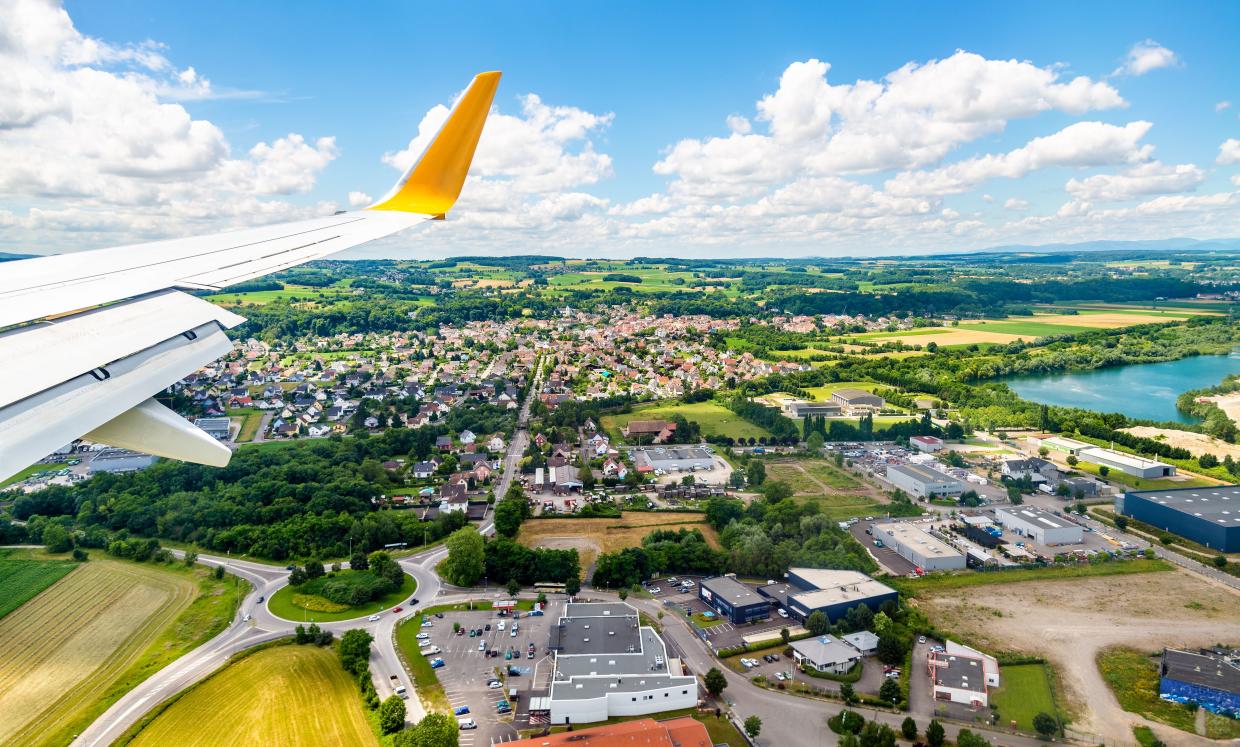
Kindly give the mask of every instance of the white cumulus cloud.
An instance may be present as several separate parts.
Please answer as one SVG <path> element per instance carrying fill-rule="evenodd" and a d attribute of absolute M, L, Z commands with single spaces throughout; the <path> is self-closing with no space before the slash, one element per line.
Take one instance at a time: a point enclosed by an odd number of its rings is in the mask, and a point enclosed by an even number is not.
<path fill-rule="evenodd" d="M 1149 38 L 1134 45 L 1129 51 L 1123 64 L 1115 71 L 1115 75 L 1125 74 L 1135 76 L 1139 76 L 1158 69 L 1179 65 L 1180 61 L 1177 55 L 1171 50 Z"/>

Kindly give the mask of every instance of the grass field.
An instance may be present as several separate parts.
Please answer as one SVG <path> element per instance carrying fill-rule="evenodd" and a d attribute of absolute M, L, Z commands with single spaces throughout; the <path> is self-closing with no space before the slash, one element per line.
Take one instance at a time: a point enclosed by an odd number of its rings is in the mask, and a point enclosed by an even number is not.
<path fill-rule="evenodd" d="M 341 667 L 331 648 L 287 645 L 269 648 L 239 660 L 183 694 L 145 727 L 130 744 L 141 747 L 171 745 L 194 747 L 248 744 L 322 746 L 379 744 L 370 726 L 354 681 Z"/>
<path fill-rule="evenodd" d="M 627 547 L 639 546 L 646 535 L 657 529 L 675 530 L 681 528 L 700 530 L 710 545 L 720 547 L 718 535 L 706 521 L 704 513 L 682 512 L 624 512 L 621 518 L 534 519 L 523 522 L 518 537 L 519 541 L 529 547 L 545 547 L 561 549 L 578 549 L 583 571 L 589 568 L 597 554 L 614 552 Z"/>
<path fill-rule="evenodd" d="M 915 596 L 921 592 L 930 593 L 985 585 L 1117 575 L 1152 572 L 1172 571 L 1175 567 L 1162 560 L 1133 559 L 1128 561 L 1068 566 L 1053 566 L 1005 571 L 983 572 L 967 571 L 963 572 L 930 574 L 918 579 L 892 579 L 888 582 L 907 596 Z"/>
<path fill-rule="evenodd" d="M 1049 675 L 1044 664 L 1032 663 L 1001 666 L 1001 686 L 990 694 L 990 705 L 999 711 L 1001 724 L 1005 725 L 1014 720 L 1020 730 L 1033 732 L 1033 718 L 1042 711 L 1053 716 L 1057 715 Z"/>
<path fill-rule="evenodd" d="M 1157 660 L 1147 654 L 1128 647 L 1113 647 L 1101 651 L 1097 657 L 1097 664 L 1100 672 L 1124 710 L 1142 715 L 1152 720 L 1192 733 L 1195 727 L 1195 715 L 1185 706 L 1160 699 L 1158 693 L 1159 678 Z"/>
<path fill-rule="evenodd" d="M 1150 490 L 1198 487 L 1221 484 L 1221 481 L 1208 478 L 1189 476 L 1182 473 L 1173 478 L 1139 478 L 1115 469 L 1109 469 L 1108 474 L 1101 479 L 1144 490 Z M 1075 465 L 1074 469 L 1100 478 L 1099 465 L 1082 461 Z"/>
<path fill-rule="evenodd" d="M 47 744 L 57 732 L 81 718 L 80 714 L 108 696 L 110 689 L 193 601 L 199 588 L 188 575 L 175 574 L 153 567 L 101 558 L 89 561 L 0 621 L 0 690 L 0 743 Z"/>
<path fill-rule="evenodd" d="M 239 293 L 227 291 L 206 296 L 209 301 L 225 306 L 263 305 L 279 300 L 300 301 L 304 302 L 334 300 L 348 295 L 349 291 L 345 288 L 330 286 L 322 288 L 308 286 L 286 285 L 283 290 L 252 291 Z"/>
<path fill-rule="evenodd" d="M 227 415 L 232 418 L 241 420 L 236 438 L 237 442 L 250 442 L 254 440 L 263 417 L 263 411 L 257 408 L 238 408 L 227 411 Z"/>
<path fill-rule="evenodd" d="M 1067 334 L 1076 334 L 1086 330 L 1090 325 L 1071 325 L 1064 323 L 1051 323 L 1040 321 L 1035 317 L 1026 320 L 983 320 L 975 322 L 962 322 L 959 329 L 978 330 L 1024 336 L 1043 337 Z"/>
<path fill-rule="evenodd" d="M 332 622 L 363 617 L 385 610 L 400 604 L 413 595 L 416 590 L 416 582 L 413 577 L 406 574 L 400 589 L 373 601 L 335 612 L 308 609 L 297 604 L 294 597 L 298 596 L 294 587 L 286 585 L 272 595 L 268 602 L 268 608 L 271 613 L 285 620 L 315 622 Z M 328 603 L 325 607 L 334 604 L 320 597 L 312 597 Z"/>
<path fill-rule="evenodd" d="M 416 636 L 422 630 L 420 626 L 421 616 L 414 615 L 403 622 L 396 628 L 395 637 L 397 647 L 406 667 L 413 679 L 414 689 L 424 708 L 429 712 L 451 713 L 451 707 L 444 690 L 437 677 L 436 670 L 431 668 L 428 657 L 422 656 Z"/>
<path fill-rule="evenodd" d="M 54 559 L 43 557 L 37 557 L 27 551 L 0 550 L 0 619 L 9 614 L 75 569 L 79 564 L 70 560 Z"/>
<path fill-rule="evenodd" d="M 826 401 L 830 400 L 834 392 L 844 389 L 859 389 L 864 391 L 871 392 L 884 386 L 876 382 L 862 381 L 846 381 L 844 382 L 836 382 L 826 385 L 815 387 L 811 387 L 806 390 L 811 396 L 814 401 Z"/>
<path fill-rule="evenodd" d="M 619 429 L 632 420 L 668 419 L 677 414 L 699 424 L 704 435 L 730 436 L 734 438 L 771 436 L 768 431 L 745 420 L 721 405 L 711 402 L 700 402 L 689 404 L 680 403 L 661 405 L 657 404 L 635 408 L 633 412 L 618 415 L 602 417 L 602 424 L 605 429 L 619 433 Z"/>
<path fill-rule="evenodd" d="M 863 486 L 858 479 L 825 460 L 817 459 L 803 459 L 792 461 L 769 461 L 765 464 L 768 478 L 787 482 L 797 495 L 822 495 L 828 490 L 854 490 Z"/>

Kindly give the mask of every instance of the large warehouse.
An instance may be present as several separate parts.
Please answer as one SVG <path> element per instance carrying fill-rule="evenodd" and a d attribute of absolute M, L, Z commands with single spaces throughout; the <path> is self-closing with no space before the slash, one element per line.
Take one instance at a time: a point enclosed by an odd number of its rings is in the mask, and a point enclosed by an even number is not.
<path fill-rule="evenodd" d="M 1229 485 L 1165 490 L 1127 492 L 1116 501 L 1117 512 L 1222 552 L 1240 552 L 1240 486 Z"/>
<path fill-rule="evenodd" d="M 903 557 L 926 571 L 957 569 L 966 568 L 966 556 L 914 524 L 902 522 L 884 524 L 874 524 L 872 530 L 873 538 L 880 540 Z"/>
<path fill-rule="evenodd" d="M 964 483 L 950 475 L 928 467 L 912 464 L 887 466 L 886 479 L 894 485 L 917 497 L 942 496 L 953 496 L 961 494 L 964 490 Z"/>
<path fill-rule="evenodd" d="M 849 610 L 860 605 L 868 606 L 872 612 L 877 613 L 886 601 L 898 601 L 898 594 L 894 589 L 859 572 L 847 570 L 836 570 L 805 568 L 791 568 L 786 574 L 787 582 L 764 585 L 757 590 L 759 594 L 774 601 L 798 621 L 803 622 L 815 611 L 822 611 L 832 623 L 846 616 Z"/>
<path fill-rule="evenodd" d="M 613 603 L 571 604 L 551 631 L 550 648 L 555 656 L 548 703 L 551 724 L 582 724 L 624 716 L 635 716 L 694 707 L 698 701 L 698 686 L 696 677 L 685 675 L 678 659 L 669 658 L 665 645 L 653 628 L 640 625 L 637 610 L 625 604 Z"/>
<path fill-rule="evenodd" d="M 731 574 L 702 580 L 698 587 L 699 598 L 734 624 L 740 624 L 769 618 L 770 606 L 767 600 L 750 587 L 737 581 Z"/>
<path fill-rule="evenodd" d="M 1038 508 L 1029 506 L 1015 506 L 1010 508 L 1006 507 L 996 509 L 996 519 L 1009 531 L 1022 536 L 1028 537 L 1038 543 L 1046 546 L 1076 544 L 1082 543 L 1083 527 L 1068 520 Z"/>

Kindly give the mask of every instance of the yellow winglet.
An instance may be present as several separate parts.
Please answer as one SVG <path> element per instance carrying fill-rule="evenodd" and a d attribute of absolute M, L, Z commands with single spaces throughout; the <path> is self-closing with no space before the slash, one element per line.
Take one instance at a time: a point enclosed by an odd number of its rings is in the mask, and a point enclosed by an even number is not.
<path fill-rule="evenodd" d="M 408 170 L 394 189 L 383 199 L 367 209 L 401 211 L 442 217 L 453 205 L 459 196 L 502 74 L 497 71 L 477 75 L 434 138 L 420 157 Z"/>

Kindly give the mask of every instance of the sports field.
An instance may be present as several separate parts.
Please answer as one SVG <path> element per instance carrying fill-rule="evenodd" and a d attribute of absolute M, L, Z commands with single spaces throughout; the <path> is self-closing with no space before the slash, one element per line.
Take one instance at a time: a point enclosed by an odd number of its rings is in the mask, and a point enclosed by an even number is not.
<path fill-rule="evenodd" d="M 698 402 L 700 403 L 659 405 L 635 408 L 633 412 L 611 416 L 604 416 L 601 423 L 606 430 L 618 432 L 621 427 L 634 420 L 669 419 L 677 414 L 699 424 L 703 435 L 717 435 L 738 438 L 761 437 L 771 435 L 768 431 L 745 420 L 721 405 L 711 402 Z"/>
<path fill-rule="evenodd" d="M 82 710 L 92 707 L 177 617 L 193 602 L 199 588 L 189 576 L 181 576 L 153 567 L 101 558 L 89 561 L 0 621 L 0 714 L 0 744 L 40 744 L 51 740 L 58 730 L 74 721 Z"/>
<path fill-rule="evenodd" d="M 260 651 L 233 663 L 178 698 L 147 725 L 130 744 L 136 747 L 174 745 L 181 747 L 213 747 L 217 745 L 298 745 L 303 746 L 378 745 L 366 716 L 356 684 L 341 667 L 332 648 L 286 645 Z"/>
<path fill-rule="evenodd" d="M 0 550 L 0 618 L 4 617 L 75 569 L 79 563 L 69 560 L 36 557 L 27 551 L 9 550 Z"/>
<path fill-rule="evenodd" d="M 685 512 L 624 512 L 620 518 L 531 519 L 522 523 L 517 540 L 526 546 L 578 550 L 583 571 L 589 568 L 598 554 L 614 552 L 624 548 L 640 546 L 642 539 L 655 530 L 699 529 L 712 547 L 720 547 L 718 535 L 706 521 L 705 513 Z"/>

